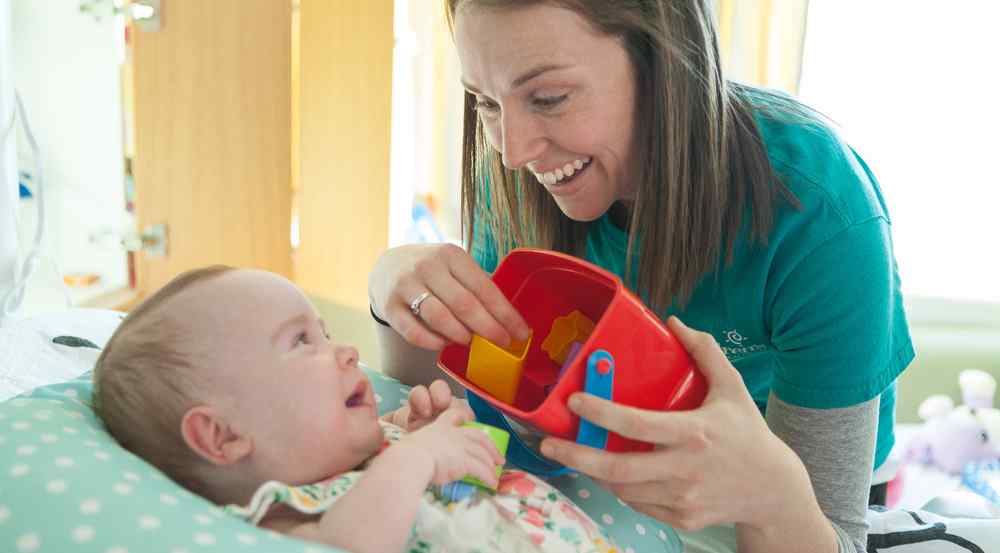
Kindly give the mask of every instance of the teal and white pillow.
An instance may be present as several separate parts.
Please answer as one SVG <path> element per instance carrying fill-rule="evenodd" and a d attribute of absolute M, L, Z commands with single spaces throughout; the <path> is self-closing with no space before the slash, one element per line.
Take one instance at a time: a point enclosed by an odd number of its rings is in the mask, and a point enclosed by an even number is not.
<path fill-rule="evenodd" d="M 149 464 L 121 448 L 105 430 L 90 408 L 92 386 L 89 370 L 120 318 L 120 313 L 76 313 L 71 317 L 60 316 L 58 328 L 34 328 L 28 333 L 33 340 L 17 340 L 23 351 L 0 359 L 0 375 L 18 373 L 9 361 L 46 359 L 49 380 L 61 376 L 68 381 L 47 385 L 0 403 L 0 552 L 23 553 L 147 553 L 210 553 L 219 552 L 318 553 L 338 550 L 289 538 L 225 515 L 220 508 L 177 485 Z M 564 477 L 552 483 L 582 507 L 595 521 L 606 526 L 610 535 L 628 552 L 681 552 L 681 543 L 673 531 L 630 509 L 585 477 Z M 380 413 L 405 404 L 408 387 L 366 368 L 374 387 Z M 74 318 L 97 321 L 92 326 L 69 320 Z"/>
<path fill-rule="evenodd" d="M 119 447 L 102 426 L 89 407 L 91 385 L 88 374 L 73 381 L 43 388 L 0 405 L 0 521 L 0 552 L 83 552 L 118 553 L 160 551 L 170 553 L 253 551 L 301 553 L 333 550 L 263 530 L 223 514 L 221 509 L 172 482 L 152 466 Z"/>

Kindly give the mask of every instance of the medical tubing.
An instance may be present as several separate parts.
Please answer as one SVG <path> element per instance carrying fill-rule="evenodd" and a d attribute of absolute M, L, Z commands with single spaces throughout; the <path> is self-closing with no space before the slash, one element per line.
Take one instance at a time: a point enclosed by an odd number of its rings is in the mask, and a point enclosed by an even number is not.
<path fill-rule="evenodd" d="M 37 220 L 34 241 L 32 248 L 21 267 L 20 274 L 0 305 L 0 319 L 8 317 L 19 308 L 23 300 L 27 283 L 29 279 L 34 273 L 40 263 L 42 255 L 42 244 L 45 226 L 45 200 L 43 167 L 40 149 L 31 129 L 22 100 L 20 95 L 15 90 L 16 115 L 20 118 L 23 130 L 34 160 L 35 172 L 34 171 L 35 190 L 33 191 L 37 210 Z M 57 271 L 59 267 L 51 260 Z M 13 127 L 13 119 L 10 126 Z"/>

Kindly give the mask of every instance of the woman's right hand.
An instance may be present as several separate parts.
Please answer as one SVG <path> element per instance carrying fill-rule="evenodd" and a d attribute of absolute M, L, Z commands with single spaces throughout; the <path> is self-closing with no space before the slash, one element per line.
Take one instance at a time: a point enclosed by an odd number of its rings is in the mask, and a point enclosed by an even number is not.
<path fill-rule="evenodd" d="M 468 344 L 473 333 L 506 347 L 514 337 L 519 340 L 527 339 L 529 332 L 527 324 L 485 272 L 465 250 L 452 244 L 415 244 L 388 249 L 377 261 L 369 279 L 369 293 L 374 311 L 408 342 L 422 348 L 435 351 L 442 349 L 448 342 Z M 409 304 L 425 292 L 431 293 L 420 305 L 418 316 L 411 313 Z"/>

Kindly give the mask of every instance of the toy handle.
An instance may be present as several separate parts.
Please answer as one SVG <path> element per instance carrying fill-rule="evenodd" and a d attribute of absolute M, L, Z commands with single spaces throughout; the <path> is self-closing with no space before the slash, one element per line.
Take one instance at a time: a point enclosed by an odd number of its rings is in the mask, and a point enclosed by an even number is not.
<path fill-rule="evenodd" d="M 524 470 L 537 476 L 550 477 L 560 476 L 574 472 L 573 470 L 553 461 L 547 460 L 526 445 L 502 413 L 473 392 L 467 390 L 466 398 L 478 421 L 507 431 L 510 435 L 507 452 L 507 458 L 515 465 Z"/>
<path fill-rule="evenodd" d="M 607 351 L 599 348 L 587 357 L 584 392 L 609 401 L 613 400 L 615 366 L 614 357 Z M 581 417 L 576 442 L 597 449 L 606 449 L 609 436 L 608 430 Z"/>

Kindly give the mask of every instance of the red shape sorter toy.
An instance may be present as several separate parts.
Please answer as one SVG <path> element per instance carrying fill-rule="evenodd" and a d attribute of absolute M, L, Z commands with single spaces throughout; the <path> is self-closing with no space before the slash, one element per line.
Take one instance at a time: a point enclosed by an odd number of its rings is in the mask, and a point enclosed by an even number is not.
<path fill-rule="evenodd" d="M 707 393 L 706 382 L 681 344 L 667 329 L 663 322 L 623 285 L 618 277 L 586 261 L 561 253 L 532 249 L 514 249 L 502 260 L 491 278 L 526 321 L 535 335 L 522 354 L 523 361 L 513 403 L 501 400 L 468 379 L 470 346 L 451 344 L 442 351 L 438 360 L 439 367 L 471 391 L 514 420 L 548 434 L 570 440 L 576 440 L 580 419 L 567 408 L 568 395 L 585 389 L 588 360 L 597 355 L 610 359 L 614 367 L 609 398 L 616 403 L 652 410 L 687 410 L 699 406 Z M 578 310 L 595 324 L 593 330 L 559 376 L 560 366 L 541 346 L 557 319 Z M 643 451 L 651 449 L 651 445 L 609 433 L 605 447 L 609 451 Z"/>

